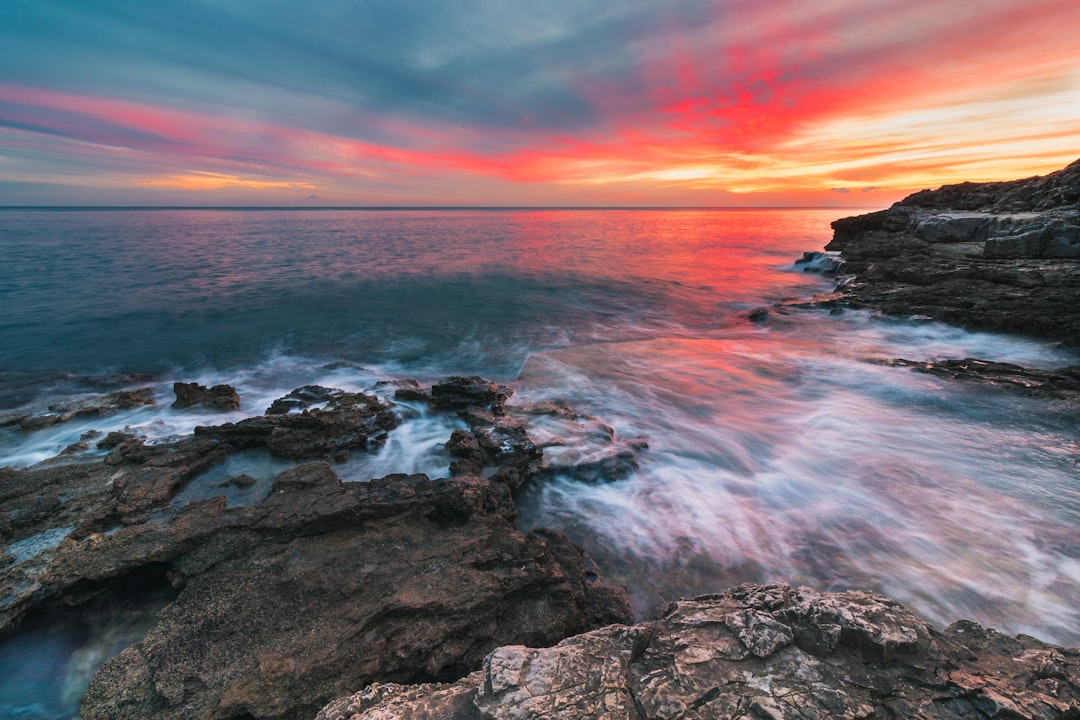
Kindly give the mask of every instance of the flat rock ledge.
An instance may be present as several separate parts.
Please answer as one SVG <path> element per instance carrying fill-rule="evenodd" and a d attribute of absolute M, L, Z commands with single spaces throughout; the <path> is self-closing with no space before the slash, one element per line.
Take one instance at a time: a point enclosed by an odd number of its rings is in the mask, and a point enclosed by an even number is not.
<path fill-rule="evenodd" d="M 834 237 L 825 250 L 839 252 L 843 262 L 838 275 L 838 295 L 826 303 L 878 310 L 891 315 L 930 318 L 971 329 L 1011 332 L 1058 341 L 1073 349 L 1080 349 L 1080 159 L 1060 171 L 1044 176 L 1007 182 L 963 183 L 914 193 L 886 210 L 833 221 Z M 801 262 L 815 270 L 812 257 Z"/>
<path fill-rule="evenodd" d="M 897 602 L 870 592 L 825 593 L 782 585 L 743 585 L 726 592 L 673 603 L 661 619 L 631 626 L 614 625 L 567 639 L 550 648 L 500 647 L 487 656 L 481 669 L 454 683 L 413 685 L 379 683 L 327 705 L 316 720 L 517 720 L 609 718 L 613 720 L 741 718 L 751 720 L 906 718 L 987 718 L 1080 719 L 1080 651 L 1048 645 L 1026 636 L 1007 637 L 971 622 L 958 622 L 939 633 Z"/>

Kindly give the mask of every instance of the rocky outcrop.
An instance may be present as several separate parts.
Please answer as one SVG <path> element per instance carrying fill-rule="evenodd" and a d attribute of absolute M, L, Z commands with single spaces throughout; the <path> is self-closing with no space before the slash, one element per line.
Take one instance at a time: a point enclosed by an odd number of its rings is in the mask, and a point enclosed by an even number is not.
<path fill-rule="evenodd" d="M 720 594 L 675 602 L 661 619 L 633 626 L 615 625 L 565 640 L 552 648 L 500 647 L 486 658 L 482 669 L 455 683 L 421 685 L 377 684 L 330 704 L 317 716 L 318 720 L 432 720 L 451 717 L 466 720 L 618 719 L 635 720 L 670 718 L 700 719 L 865 718 L 1060 718 L 1080 718 L 1080 651 L 1055 647 L 1025 636 L 1009 638 L 970 622 L 960 622 L 939 633 L 896 602 L 869 592 L 824 593 L 781 585 L 745 585 Z"/>
<path fill-rule="evenodd" d="M 569 635 L 631 618 L 626 591 L 605 586 L 583 551 L 557 532 L 515 530 L 511 487 L 501 481 L 536 465 L 542 456 L 521 422 L 500 414 L 508 390 L 480 381 L 446 408 L 472 418 L 471 431 L 483 438 L 484 477 L 464 471 L 443 480 L 420 475 L 395 475 L 358 483 L 343 483 L 325 461 L 298 465 L 277 475 L 243 503 L 232 504 L 223 494 L 181 504 L 179 494 L 230 454 L 242 450 L 291 457 L 340 456 L 340 450 L 364 448 L 400 421 L 391 406 L 373 396 L 308 385 L 274 402 L 270 414 L 223 425 L 198 428 L 194 436 L 156 446 L 117 432 L 102 439 L 110 454 L 93 462 L 0 470 L 0 636 L 17 633 L 26 618 L 109 595 L 113 587 L 152 582 L 171 586 L 172 598 L 147 636 L 99 669 L 83 699 L 82 718 L 310 718 L 330 699 L 372 682 L 452 680 L 479 667 L 486 653 L 503 644 L 549 645 Z M 241 475 L 207 486 L 259 488 L 261 481 Z M 494 447 L 496 429 L 485 434 L 487 426 L 514 430 Z M 419 398 L 432 394 L 409 385 Z"/>
<path fill-rule="evenodd" d="M 197 383 L 191 383 L 175 382 L 173 388 L 176 399 L 171 407 L 178 409 L 194 407 L 201 407 L 211 410 L 225 412 L 234 411 L 240 409 L 240 399 L 235 389 L 231 385 L 220 384 L 209 388 Z"/>
<path fill-rule="evenodd" d="M 172 581 L 181 587 L 177 599 L 160 613 L 158 625 L 141 641 L 123 652 L 96 673 L 83 699 L 81 717 L 86 718 L 299 718 L 312 716 L 329 697 L 376 680 L 413 681 L 456 678 L 477 667 L 486 653 L 506 641 L 547 645 L 576 632 L 628 617 L 627 609 L 610 603 L 610 592 L 587 576 L 581 551 L 558 533 L 519 534 L 512 525 L 513 503 L 494 484 L 474 476 L 433 481 L 424 476 L 396 476 L 343 486 L 326 463 L 313 463 L 279 474 L 267 499 L 254 508 L 229 511 L 222 501 L 209 501 L 187 511 L 168 531 L 139 530 L 139 538 L 101 539 L 85 562 L 74 547 L 61 554 L 65 562 L 96 567 L 113 553 L 127 557 L 139 546 L 172 563 Z"/>
<path fill-rule="evenodd" d="M 31 409 L 10 412 L 0 416 L 0 427 L 9 426 L 18 426 L 21 431 L 30 432 L 75 420 L 86 420 L 141 406 L 151 406 L 156 404 L 152 388 L 146 387 L 136 389 L 120 390 L 103 395 L 50 404 L 43 413 Z"/>
<path fill-rule="evenodd" d="M 959 380 L 989 385 L 1030 395 L 1076 400 L 1080 400 L 1080 366 L 1071 366 L 1055 371 L 1027 368 L 1013 364 L 968 358 L 931 361 L 916 361 L 901 359 L 889 360 L 888 365 L 910 368 L 918 372 Z"/>
<path fill-rule="evenodd" d="M 308 386 L 275 401 L 264 415 L 215 426 L 197 426 L 194 432 L 196 437 L 215 440 L 239 448 L 265 447 L 275 456 L 292 459 L 325 457 L 340 461 L 348 458 L 350 450 L 381 444 L 389 431 L 398 425 L 399 417 L 376 396 Z"/>
<path fill-rule="evenodd" d="M 928 317 L 969 328 L 1014 332 L 1062 341 L 1074 348 L 1080 347 L 1080 160 L 1051 175 L 1008 182 L 966 183 L 918 192 L 882 211 L 834 221 L 834 239 L 825 249 L 840 252 L 843 262 L 839 301 L 849 306 L 871 308 L 895 315 Z"/>

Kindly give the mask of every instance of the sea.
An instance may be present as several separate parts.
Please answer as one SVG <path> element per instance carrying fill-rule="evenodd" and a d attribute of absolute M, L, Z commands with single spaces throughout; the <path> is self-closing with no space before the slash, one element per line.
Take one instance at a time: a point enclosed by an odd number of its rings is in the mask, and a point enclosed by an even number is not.
<path fill-rule="evenodd" d="M 1080 361 L 1057 343 L 959 329 L 927 320 L 830 309 L 812 302 L 833 290 L 833 281 L 793 262 L 830 241 L 830 221 L 863 209 L 0 209 L 0 415 L 90 396 L 103 378 L 154 388 L 157 405 L 28 433 L 0 427 L 0 466 L 27 467 L 53 456 L 88 431 L 129 430 L 160 443 L 189 433 L 207 415 L 171 409 L 173 381 L 232 384 L 242 399 L 241 411 L 219 415 L 220 422 L 262 413 L 271 400 L 307 383 L 387 394 L 382 381 L 409 377 L 426 384 L 449 375 L 479 375 L 514 389 L 510 404 L 559 399 L 614 429 L 618 437 L 646 439 L 636 472 L 614 482 L 592 483 L 556 476 L 530 486 L 519 498 L 519 527 L 560 529 L 594 557 L 608 582 L 627 586 L 638 618 L 656 617 L 669 601 L 749 582 L 782 582 L 828 590 L 863 588 L 891 595 L 939 627 L 964 618 L 1060 644 L 1080 646 L 1080 420 L 1058 402 L 888 366 L 887 360 L 975 357 L 1050 369 Z M 146 628 L 104 612 L 101 627 L 70 632 L 45 626 L 0 642 L 0 710 L 15 718 L 71 718 L 90 672 Z M 357 482 L 397 471 L 446 475 L 445 441 L 457 423 L 407 406 L 406 419 L 380 450 L 340 465 L 342 478 Z M 284 462 L 248 452 L 215 470 L 221 477 L 246 471 L 261 483 L 229 503 L 253 502 Z M 220 477 L 183 490 L 178 504 L 219 492 Z M 63 532 L 32 547 L 7 547 L 19 559 L 63 538 Z"/>

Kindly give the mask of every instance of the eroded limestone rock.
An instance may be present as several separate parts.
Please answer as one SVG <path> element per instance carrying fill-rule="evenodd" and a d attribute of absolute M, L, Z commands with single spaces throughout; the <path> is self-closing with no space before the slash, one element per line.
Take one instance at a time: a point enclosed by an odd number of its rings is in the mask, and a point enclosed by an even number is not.
<path fill-rule="evenodd" d="M 551 648 L 501 647 L 486 657 L 482 670 L 452 684 L 412 686 L 377 684 L 325 706 L 317 720 L 425 720 L 449 717 L 479 720 L 526 720 L 608 718 L 623 720 L 743 718 L 747 720 L 819 718 L 854 720 L 861 718 L 1074 718 L 1080 713 L 1080 651 L 1055 647 L 1024 636 L 1009 638 L 966 621 L 937 632 L 898 603 L 869 592 L 824 593 L 781 585 L 744 585 L 720 594 L 675 602 L 662 619 L 633 626 L 616 625 L 570 638 Z"/>

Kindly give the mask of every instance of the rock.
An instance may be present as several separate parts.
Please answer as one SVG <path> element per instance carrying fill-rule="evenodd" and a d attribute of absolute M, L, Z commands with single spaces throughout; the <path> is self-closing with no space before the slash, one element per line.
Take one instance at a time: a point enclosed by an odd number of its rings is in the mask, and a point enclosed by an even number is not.
<path fill-rule="evenodd" d="M 328 704 L 316 720 L 345 720 L 469 718 L 474 720 L 624 718 L 628 720 L 742 718 L 938 718 L 942 720 L 980 717 L 1071 718 L 1080 714 L 1080 651 L 1063 649 L 1025 636 L 1009 638 L 966 621 L 937 632 L 895 601 L 867 592 L 824 593 L 781 585 L 744 585 L 720 594 L 675 602 L 661 619 L 632 626 L 614 625 L 567 639 L 550 648 L 499 647 L 486 658 L 482 670 L 451 684 L 408 686 L 381 683 Z"/>
<path fill-rule="evenodd" d="M 1032 369 L 1012 364 L 968 358 L 960 359 L 947 359 L 929 362 L 898 359 L 890 361 L 889 365 L 910 368 L 915 371 L 959 380 L 982 383 L 1032 395 L 1045 396 L 1067 399 L 1080 399 L 1080 366 L 1072 366 L 1053 371 Z"/>
<path fill-rule="evenodd" d="M 4 423 L 9 425 L 17 423 L 22 430 L 28 432 L 75 420 L 99 417 L 141 406 L 156 405 L 152 388 L 116 391 L 105 395 L 49 405 L 46 413 L 35 413 L 9 415 Z"/>
<path fill-rule="evenodd" d="M 213 439 L 240 448 L 266 447 L 274 456 L 297 459 L 325 457 L 340 460 L 347 459 L 349 450 L 367 448 L 369 444 L 378 443 L 385 433 L 399 425 L 399 418 L 389 407 L 374 396 L 309 385 L 275 401 L 268 410 L 302 410 L 298 412 L 270 414 L 215 426 L 197 426 L 194 431 L 196 437 Z M 310 407 L 317 403 L 326 407 Z"/>
<path fill-rule="evenodd" d="M 240 406 L 240 399 L 235 389 L 229 385 L 221 384 L 208 388 L 200 384 L 176 382 L 173 386 L 176 399 L 172 407 L 178 409 L 200 406 L 214 411 L 229 412 L 238 410 Z"/>
<path fill-rule="evenodd" d="M 795 260 L 795 265 L 800 266 L 804 272 L 810 272 L 820 274 L 827 277 L 835 277 L 837 273 L 842 270 L 844 263 L 840 258 L 838 253 L 830 252 L 804 252 L 802 258 Z"/>
<path fill-rule="evenodd" d="M 546 477 L 562 477 L 590 483 L 618 481 L 627 477 L 639 468 L 638 454 L 649 447 L 646 438 L 620 439 L 613 428 L 595 418 L 577 413 L 563 403 L 535 403 L 518 407 L 508 406 L 507 411 L 512 415 L 526 419 L 529 435 L 543 451 L 539 474 Z"/>
<path fill-rule="evenodd" d="M 923 316 L 973 329 L 1014 332 L 1063 342 L 1073 348 L 1080 348 L 1080 187 L 1080 160 L 1048 176 L 998 183 L 966 183 L 918 192 L 882 211 L 833 222 L 834 237 L 825 250 L 839 251 L 844 262 L 844 275 L 837 284 L 837 300 L 852 307 L 870 308 L 899 316 Z"/>
<path fill-rule="evenodd" d="M 319 456 L 362 445 L 397 424 L 393 411 L 376 397 L 311 386 L 285 396 L 307 406 L 197 430 L 193 437 L 153 446 L 125 433 L 112 433 L 99 444 L 110 453 L 98 462 L 0 469 L 0 635 L 17 634 L 27 616 L 47 617 L 55 606 L 83 607 L 91 598 L 107 598 L 112 587 L 172 584 L 169 602 L 146 637 L 120 654 L 96 673 L 83 699 L 81 718 L 308 718 L 334 697 L 371 682 L 453 680 L 478 668 L 488 651 L 505 644 L 550 645 L 573 633 L 632 619 L 626 591 L 606 586 L 582 550 L 557 532 L 518 532 L 511 486 L 535 472 L 542 455 L 519 420 L 499 412 L 508 390 L 468 378 L 468 401 L 455 405 L 471 419 L 469 432 L 490 479 L 467 472 L 436 481 L 422 475 L 397 475 L 344 485 L 325 461 L 298 465 L 277 475 L 265 497 L 230 507 L 223 494 L 181 505 L 178 492 L 233 452 L 258 447 L 287 456 Z M 577 417 L 564 403 L 549 407 L 562 418 Z M 258 484 L 242 474 L 218 486 Z"/>
<path fill-rule="evenodd" d="M 325 406 L 334 401 L 339 401 L 346 393 L 342 390 L 313 385 L 309 385 L 294 390 L 281 398 L 276 399 L 267 409 L 264 414 L 268 415 L 285 414 L 292 412 L 300 412 L 308 409 L 313 405 Z"/>
<path fill-rule="evenodd" d="M 173 572 L 183 585 L 176 600 L 160 613 L 158 624 L 145 638 L 106 664 L 94 677 L 81 705 L 82 718 L 308 718 L 334 696 L 372 681 L 454 679 L 478 667 L 486 653 L 506 642 L 545 645 L 613 618 L 590 618 L 588 596 L 592 591 L 580 550 L 558 533 L 522 535 L 506 520 L 508 498 L 495 492 L 492 483 L 472 476 L 434 482 L 419 474 L 343 485 L 325 463 L 312 463 L 280 474 L 264 503 L 246 513 L 229 512 L 217 504 L 204 507 L 169 538 L 144 538 L 140 544 L 174 548 Z M 185 538 L 210 532 L 195 550 Z M 616 619 L 629 620 L 626 598 Z"/>
<path fill-rule="evenodd" d="M 503 415 L 505 401 L 514 393 L 510 388 L 496 384 L 475 376 L 468 377 L 455 376 L 444 379 L 431 388 L 431 403 L 437 409 L 467 413 L 479 411 L 488 411 L 497 416 Z"/>
<path fill-rule="evenodd" d="M 756 308 L 747 315 L 747 319 L 756 324 L 763 324 L 767 322 L 770 314 L 768 308 Z"/>

